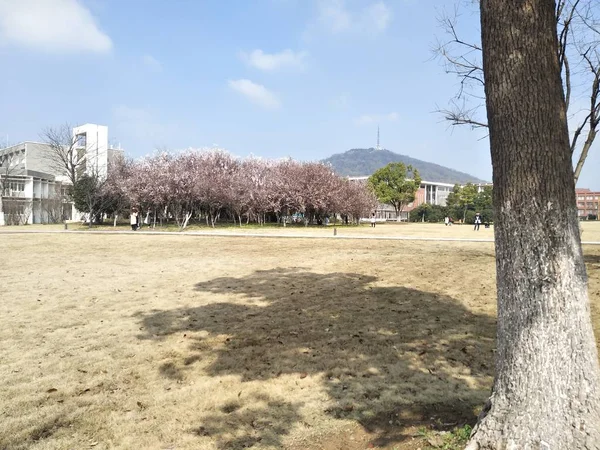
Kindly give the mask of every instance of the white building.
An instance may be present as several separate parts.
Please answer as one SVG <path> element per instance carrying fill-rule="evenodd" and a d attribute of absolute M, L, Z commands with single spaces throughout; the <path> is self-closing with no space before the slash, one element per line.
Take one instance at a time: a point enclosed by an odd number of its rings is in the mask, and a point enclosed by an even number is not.
<path fill-rule="evenodd" d="M 420 186 L 415 195 L 415 200 L 407 205 L 405 209 L 400 214 L 400 220 L 408 220 L 410 212 L 415 208 L 424 203 L 435 205 L 445 206 L 447 198 L 454 188 L 454 184 L 428 181 L 422 181 Z M 379 204 L 375 213 L 376 219 L 383 220 L 397 220 L 395 209 L 391 205 L 383 204 Z M 369 176 L 361 176 L 359 177 L 349 177 L 349 180 L 354 181 L 366 182 Z"/>
<path fill-rule="evenodd" d="M 0 225 L 34 224 L 41 223 L 54 223 L 66 220 L 78 220 L 80 216 L 68 199 L 67 192 L 71 183 L 65 169 L 55 162 L 51 145 L 44 143 L 26 141 L 0 150 Z M 82 172 L 105 178 L 108 172 L 108 166 L 117 154 L 123 154 L 122 150 L 112 148 L 108 143 L 108 127 L 99 125 L 87 124 L 73 129 L 73 142 L 76 148 L 75 157 L 84 157 Z"/>
<path fill-rule="evenodd" d="M 454 188 L 453 184 L 437 182 L 423 181 L 421 182 L 420 190 L 424 191 L 424 200 L 420 203 L 426 203 L 434 205 L 446 206 L 446 202 L 447 198 Z"/>
<path fill-rule="evenodd" d="M 101 178 L 105 178 L 107 174 L 109 159 L 109 154 L 115 150 L 109 148 L 108 139 L 108 127 L 94 124 L 86 124 L 73 128 L 73 138 L 78 151 L 84 151 L 86 156 L 85 165 L 85 172 L 89 174 L 94 174 Z"/>

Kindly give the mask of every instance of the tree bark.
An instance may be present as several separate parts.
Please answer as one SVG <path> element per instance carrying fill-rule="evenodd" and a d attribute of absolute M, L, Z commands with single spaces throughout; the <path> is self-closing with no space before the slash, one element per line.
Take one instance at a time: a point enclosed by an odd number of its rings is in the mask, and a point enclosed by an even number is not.
<path fill-rule="evenodd" d="M 179 228 L 179 231 L 183 231 L 187 226 L 191 217 L 192 217 L 193 211 L 186 211 L 183 216 L 182 219 L 182 221 Z"/>
<path fill-rule="evenodd" d="M 554 0 L 481 0 L 481 19 L 486 100 L 493 170 L 498 314 L 496 375 L 491 397 L 474 431 L 467 449 L 600 449 L 600 373 L 597 350 L 591 322 L 586 273 L 581 245 L 564 96 L 561 83 L 557 47 Z"/>

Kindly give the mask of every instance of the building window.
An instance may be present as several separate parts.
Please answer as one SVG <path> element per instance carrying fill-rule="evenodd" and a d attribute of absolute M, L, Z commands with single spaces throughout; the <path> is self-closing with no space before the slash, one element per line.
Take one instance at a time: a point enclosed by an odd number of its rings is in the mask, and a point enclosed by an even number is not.
<path fill-rule="evenodd" d="M 10 189 L 17 192 L 24 192 L 25 188 L 25 183 L 23 182 L 10 182 L 9 185 L 9 189 Z"/>
<path fill-rule="evenodd" d="M 83 133 L 76 136 L 76 147 L 86 147 L 87 143 L 86 145 L 87 136 L 86 133 Z"/>

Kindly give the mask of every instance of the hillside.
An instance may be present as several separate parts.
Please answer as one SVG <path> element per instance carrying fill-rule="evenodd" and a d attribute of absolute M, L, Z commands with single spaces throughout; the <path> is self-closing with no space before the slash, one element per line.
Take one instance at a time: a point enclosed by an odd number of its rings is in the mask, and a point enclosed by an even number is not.
<path fill-rule="evenodd" d="M 367 149 L 352 149 L 343 153 L 335 154 L 323 160 L 324 163 L 329 163 L 333 168 L 337 174 L 344 176 L 363 176 L 370 175 L 378 169 L 392 162 L 401 162 L 407 165 L 411 165 L 418 170 L 423 180 L 455 184 L 456 183 L 463 183 L 472 182 L 476 183 L 485 181 L 465 173 L 436 164 L 427 162 L 404 155 L 398 154 L 385 149 L 377 150 L 373 148 Z"/>

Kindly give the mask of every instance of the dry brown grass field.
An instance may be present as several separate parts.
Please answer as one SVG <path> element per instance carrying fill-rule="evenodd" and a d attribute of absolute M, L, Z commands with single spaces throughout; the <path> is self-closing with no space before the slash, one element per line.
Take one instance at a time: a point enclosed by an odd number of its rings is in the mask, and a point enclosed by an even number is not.
<path fill-rule="evenodd" d="M 381 238 L 396 237 L 411 237 L 456 239 L 476 239 L 491 240 L 494 236 L 493 226 L 487 229 L 482 226 L 479 231 L 474 231 L 472 225 L 463 225 L 457 224 L 447 227 L 442 224 L 416 223 L 404 223 L 389 222 L 385 223 L 378 223 L 375 228 L 371 228 L 369 224 L 353 225 L 337 225 L 337 235 L 341 237 L 377 237 Z M 236 226 L 230 224 L 218 224 L 216 228 L 207 227 L 203 224 L 193 224 L 184 231 L 189 232 L 213 233 L 222 234 L 240 234 L 304 236 L 325 237 L 333 236 L 333 222 L 326 226 L 316 227 L 318 226 L 307 227 L 296 225 L 284 227 L 280 225 L 272 224 L 261 226 L 255 224 Z M 600 242 L 600 221 L 581 222 L 583 233 L 581 238 L 585 241 Z M 52 225 L 30 225 L 22 227 L 4 227 L 2 232 L 43 231 L 61 231 L 65 228 L 61 223 Z M 92 230 L 109 231 L 130 231 L 130 224 L 121 222 L 116 228 L 107 222 L 104 226 L 94 226 Z M 144 226 L 141 231 L 169 232 L 178 233 L 178 228 L 172 224 L 166 227 L 148 228 Z M 88 231 L 88 227 L 79 223 L 68 224 L 69 230 L 82 231 Z"/>
<path fill-rule="evenodd" d="M 449 430 L 471 422 L 488 395 L 493 376 L 495 320 L 494 252 L 492 243 L 250 238 L 226 237 L 72 234 L 0 234 L 0 385 L 0 449 L 276 449 L 428 449 L 423 430 Z M 585 247 L 595 328 L 600 331 L 600 247 Z M 373 231 L 366 227 L 352 232 L 366 234 Z M 451 233 L 442 226 L 440 234 Z"/>

